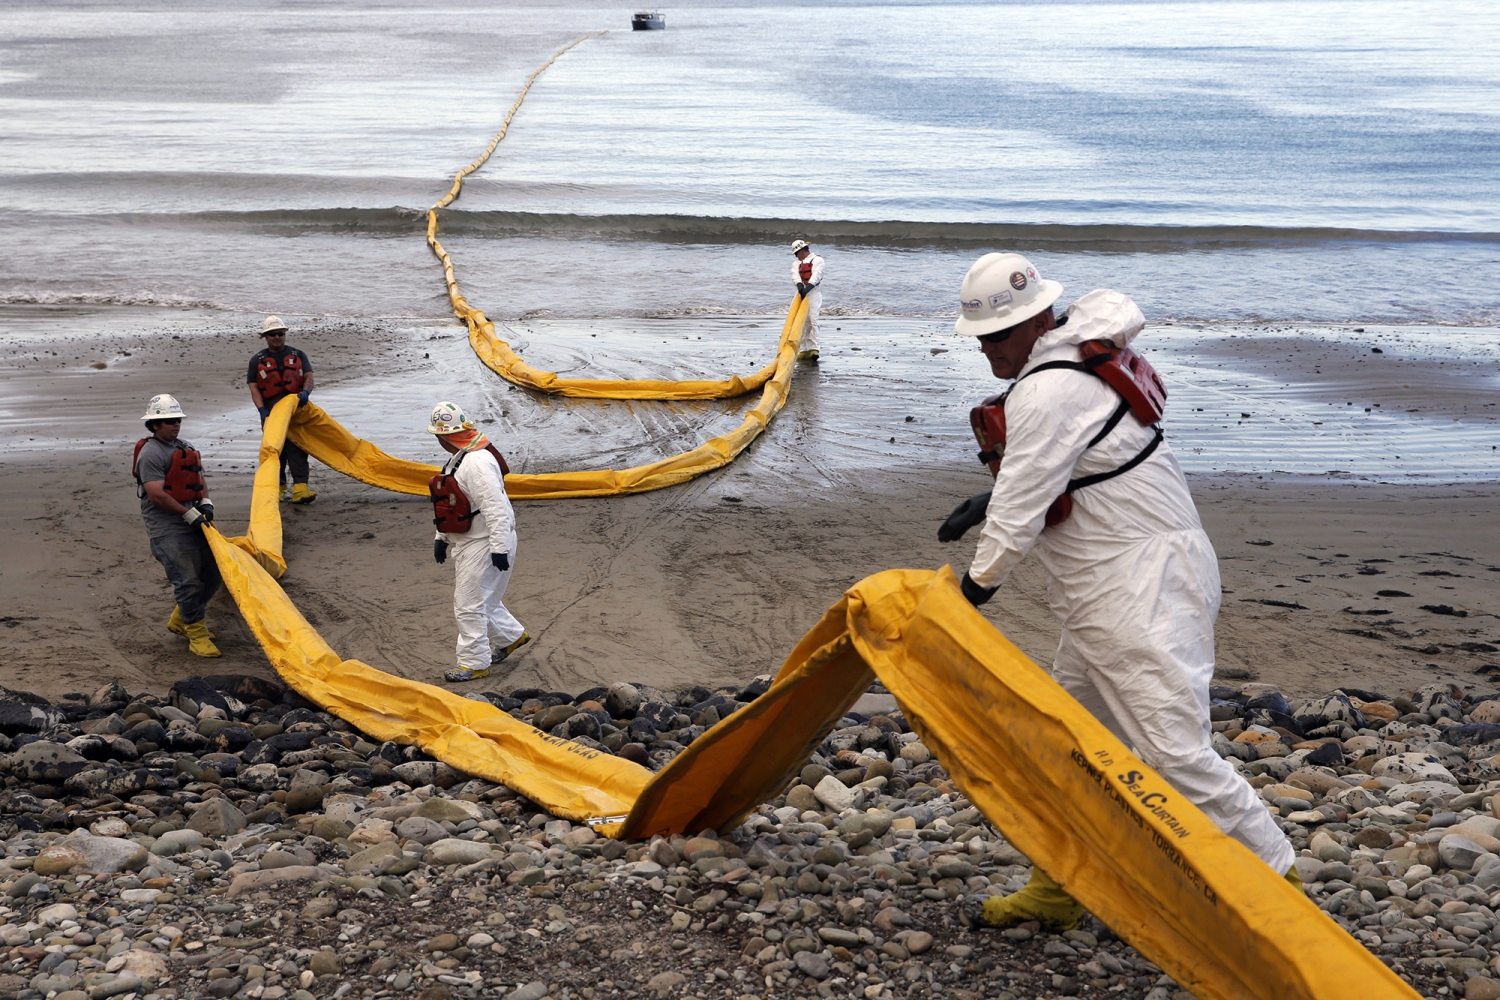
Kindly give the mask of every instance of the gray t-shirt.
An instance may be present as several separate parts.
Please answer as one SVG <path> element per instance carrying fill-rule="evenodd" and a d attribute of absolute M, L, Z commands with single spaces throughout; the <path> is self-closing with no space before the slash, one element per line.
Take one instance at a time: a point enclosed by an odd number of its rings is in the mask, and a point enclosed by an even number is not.
<path fill-rule="evenodd" d="M 139 454 L 136 469 L 141 483 L 164 480 L 171 464 L 172 453 L 177 447 L 192 448 L 191 443 L 179 438 L 174 444 L 168 445 L 153 436 L 143 445 Z M 157 538 L 189 534 L 197 530 L 185 524 L 180 515 L 159 508 L 147 497 L 141 496 L 141 512 L 150 538 Z"/>

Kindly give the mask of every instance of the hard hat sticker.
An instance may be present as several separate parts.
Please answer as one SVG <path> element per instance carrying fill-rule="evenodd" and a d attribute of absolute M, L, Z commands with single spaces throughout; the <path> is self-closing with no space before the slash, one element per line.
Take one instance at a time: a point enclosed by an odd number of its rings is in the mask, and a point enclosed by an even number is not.
<path fill-rule="evenodd" d="M 1015 271 L 1010 277 L 1010 283 L 1014 289 L 1019 290 L 1025 289 L 1027 285 L 1027 277 L 1022 271 Z"/>
<path fill-rule="evenodd" d="M 982 306 L 981 300 L 976 299 L 972 300 L 961 300 L 961 310 L 977 310 L 981 308 Z"/>
<path fill-rule="evenodd" d="M 1011 302 L 1013 298 L 1012 292 L 1002 291 L 990 296 L 988 301 L 991 308 L 994 309 Z"/>

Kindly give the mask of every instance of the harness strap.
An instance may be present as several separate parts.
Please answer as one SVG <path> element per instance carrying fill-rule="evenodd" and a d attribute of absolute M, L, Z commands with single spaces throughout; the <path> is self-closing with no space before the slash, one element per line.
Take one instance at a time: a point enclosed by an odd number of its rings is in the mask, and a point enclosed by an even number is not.
<path fill-rule="evenodd" d="M 1137 455 L 1117 468 L 1104 472 L 1070 480 L 1066 488 L 1067 493 L 1111 479 L 1128 472 L 1148 459 L 1165 437 L 1160 425 L 1153 426 L 1154 435 L 1151 441 Z"/>
<path fill-rule="evenodd" d="M 1120 404 L 1099 432 L 1087 443 L 1086 448 L 1090 448 L 1096 445 L 1111 433 L 1129 411 L 1131 406 L 1123 397 Z"/>

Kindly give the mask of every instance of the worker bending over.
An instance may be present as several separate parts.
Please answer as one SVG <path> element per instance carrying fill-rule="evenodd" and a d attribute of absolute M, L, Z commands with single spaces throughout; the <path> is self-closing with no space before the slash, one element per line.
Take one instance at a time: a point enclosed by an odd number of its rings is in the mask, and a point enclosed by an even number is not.
<path fill-rule="evenodd" d="M 1058 319 L 1051 308 L 1064 288 L 1042 277 L 1024 256 L 990 252 L 973 265 L 963 281 L 957 333 L 975 336 L 996 378 L 1015 380 L 1007 393 L 975 410 L 973 424 L 995 477 L 993 491 L 960 504 L 938 535 L 945 542 L 982 523 L 976 554 L 962 581 L 964 595 L 976 606 L 986 603 L 1028 552 L 1034 551 L 1047 577 L 1050 607 L 1063 625 L 1052 675 L 1080 703 L 1184 796 L 1280 874 L 1295 881 L 1294 851 L 1251 786 L 1211 746 L 1209 687 L 1214 669 L 1214 626 L 1221 595 L 1216 556 L 1201 524 L 1180 466 L 1157 426 L 1166 393 L 1151 367 L 1125 348 L 1146 324 L 1137 306 L 1123 293 L 1097 289 L 1080 298 Z M 1084 910 L 1037 866 L 1028 886 L 1010 897 L 970 897 L 963 909 L 965 922 L 1003 926 L 1036 919 L 1049 929 L 1068 929 L 1081 923 Z"/>
<path fill-rule="evenodd" d="M 299 408 L 308 401 L 315 380 L 310 361 L 304 351 L 286 346 L 287 327 L 277 316 L 269 316 L 264 320 L 262 335 L 267 346 L 251 357 L 247 374 L 250 394 L 263 425 L 275 404 L 288 395 L 297 395 Z M 307 504 L 313 502 L 317 494 L 308 487 L 308 453 L 287 439 L 282 448 L 279 479 L 283 500 L 290 499 L 293 504 Z M 291 493 L 286 494 L 286 479 L 289 471 L 292 479 Z"/>
<path fill-rule="evenodd" d="M 136 443 L 132 469 L 153 556 L 161 563 L 173 588 L 176 604 L 167 624 L 169 630 L 190 639 L 189 651 L 204 658 L 221 656 L 205 621 L 206 605 L 222 584 L 218 569 L 202 529 L 213 521 L 214 511 L 206 489 L 199 452 L 178 437 L 184 413 L 175 397 L 162 393 L 151 398 L 143 418 L 149 436 Z"/>
<path fill-rule="evenodd" d="M 506 494 L 503 476 L 508 471 L 503 457 L 453 402 L 443 401 L 432 410 L 428 430 L 450 456 L 441 473 L 430 480 L 430 492 L 434 505 L 436 532 L 433 555 L 438 565 L 446 562 L 451 549 L 455 565 L 454 612 L 458 627 L 456 658 L 459 666 L 444 673 L 446 681 L 467 681 L 488 676 L 490 669 L 530 641 L 530 636 L 502 602 L 516 559 L 518 538 L 513 510 Z"/>
<path fill-rule="evenodd" d="M 808 310 L 806 330 L 797 356 L 799 360 L 807 360 L 817 364 L 819 358 L 818 327 L 822 298 L 821 285 L 824 269 L 824 259 L 811 251 L 810 244 L 800 239 L 793 242 L 792 251 L 796 259 L 792 270 L 798 294 L 807 301 Z"/>

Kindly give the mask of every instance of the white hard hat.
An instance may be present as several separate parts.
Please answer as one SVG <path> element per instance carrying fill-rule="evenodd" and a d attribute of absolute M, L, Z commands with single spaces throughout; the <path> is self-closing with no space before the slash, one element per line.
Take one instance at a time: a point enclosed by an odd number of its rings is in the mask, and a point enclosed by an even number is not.
<path fill-rule="evenodd" d="M 984 255 L 968 270 L 961 287 L 961 311 L 954 328 L 959 335 L 981 336 L 1000 331 L 1034 317 L 1053 304 L 1063 292 L 1063 284 L 1040 277 L 1033 265 L 1020 254 L 992 252 Z"/>
<path fill-rule="evenodd" d="M 159 420 L 181 419 L 185 416 L 180 405 L 173 395 L 165 394 L 159 394 L 152 397 L 148 403 L 146 412 L 141 419 L 146 421 Z"/>
<path fill-rule="evenodd" d="M 810 249 L 810 244 L 803 240 L 797 239 L 791 245 L 791 252 L 795 254 L 805 249 Z"/>
<path fill-rule="evenodd" d="M 429 433 L 441 436 L 476 429 L 476 425 L 466 417 L 457 404 L 449 401 L 442 401 L 437 404 L 431 412 L 429 425 L 427 429 Z"/>
<path fill-rule="evenodd" d="M 280 332 L 285 333 L 288 329 L 285 323 L 278 317 L 273 315 L 265 318 L 261 335 L 264 336 L 268 334 Z"/>

